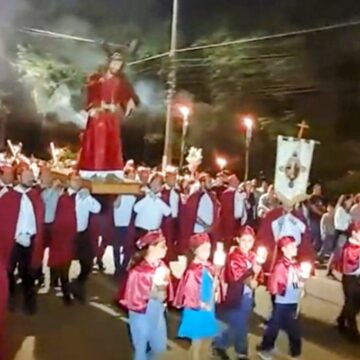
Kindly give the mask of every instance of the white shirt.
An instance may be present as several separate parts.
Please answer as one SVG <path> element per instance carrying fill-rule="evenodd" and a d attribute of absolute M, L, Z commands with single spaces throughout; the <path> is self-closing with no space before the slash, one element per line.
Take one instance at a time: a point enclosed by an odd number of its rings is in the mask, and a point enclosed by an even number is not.
<path fill-rule="evenodd" d="M 275 241 L 277 241 L 281 238 L 285 236 L 292 236 L 295 240 L 297 245 L 301 244 L 302 235 L 306 229 L 306 225 L 299 219 L 292 214 L 288 213 L 280 217 L 272 222 L 272 230 L 274 237 Z"/>
<path fill-rule="evenodd" d="M 169 216 L 171 213 L 171 208 L 160 198 L 160 194 L 155 194 L 150 192 L 142 199 L 134 205 L 134 212 L 137 214 L 135 220 L 135 226 L 149 231 L 152 230 L 158 230 L 160 227 L 164 216 Z"/>
<path fill-rule="evenodd" d="M 286 290 L 284 295 L 276 295 L 275 302 L 275 303 L 282 304 L 296 304 L 299 302 L 301 295 L 301 290 L 297 285 L 299 281 L 299 274 L 296 272 L 294 267 L 290 265 L 288 275 L 288 280 Z"/>
<path fill-rule="evenodd" d="M 98 214 L 101 210 L 101 204 L 94 198 L 90 194 L 87 189 L 82 189 L 76 193 L 75 200 L 75 206 L 77 226 L 77 232 L 82 232 L 87 230 L 89 223 L 90 213 Z M 67 191 L 70 196 L 74 194 L 76 191 L 70 188 Z"/>
<path fill-rule="evenodd" d="M 350 211 L 350 213 L 352 217 L 353 222 L 360 222 L 360 204 L 357 204 L 353 205 Z"/>
<path fill-rule="evenodd" d="M 346 212 L 344 208 L 342 206 L 338 206 L 335 211 L 334 220 L 335 229 L 339 231 L 347 231 L 352 221 L 352 218 L 350 213 Z"/>
<path fill-rule="evenodd" d="M 45 206 L 45 214 L 44 223 L 46 224 L 50 224 L 54 222 L 56 210 L 60 194 L 60 192 L 58 189 L 50 187 L 51 188 L 46 188 L 42 191 L 41 196 L 42 199 Z"/>
<path fill-rule="evenodd" d="M 172 188 L 170 191 L 170 196 L 169 203 L 170 201 L 171 212 L 172 218 L 177 218 L 179 213 L 180 196 L 176 190 L 177 189 Z"/>
<path fill-rule="evenodd" d="M 241 219 L 241 225 L 243 225 L 246 223 L 247 217 L 247 213 L 245 210 L 245 199 L 246 195 L 245 194 L 238 191 L 235 192 L 234 201 L 234 216 L 237 220 Z"/>
<path fill-rule="evenodd" d="M 197 211 L 197 217 L 204 221 L 208 226 L 212 226 L 214 219 L 214 206 L 209 194 L 205 193 L 201 196 L 201 197 Z M 195 221 L 194 229 L 194 233 L 201 233 L 206 231 L 206 229 L 201 225 L 196 222 Z"/>
<path fill-rule="evenodd" d="M 115 206 L 114 208 L 113 215 L 115 227 L 125 227 L 129 226 L 134 205 L 136 201 L 136 197 L 133 195 L 120 195 L 121 200 L 120 201 L 120 206 L 116 208 Z"/>
<path fill-rule="evenodd" d="M 27 194 L 32 188 L 25 188 L 18 184 L 14 189 L 14 190 L 22 194 L 16 228 L 15 237 L 16 243 L 17 243 L 25 247 L 30 247 L 31 243 L 31 237 L 36 235 L 37 231 L 35 213 L 33 205 L 30 199 Z"/>

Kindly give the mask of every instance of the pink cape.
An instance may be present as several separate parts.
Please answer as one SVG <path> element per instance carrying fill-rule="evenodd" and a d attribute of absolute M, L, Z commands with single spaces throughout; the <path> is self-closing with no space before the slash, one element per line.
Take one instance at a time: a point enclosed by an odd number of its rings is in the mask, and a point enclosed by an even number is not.
<path fill-rule="evenodd" d="M 234 204 L 235 194 L 236 190 L 229 188 L 223 192 L 221 196 L 220 224 L 221 234 L 223 238 L 227 245 L 230 245 L 237 232 L 241 226 L 240 222 L 235 219 L 234 212 Z"/>

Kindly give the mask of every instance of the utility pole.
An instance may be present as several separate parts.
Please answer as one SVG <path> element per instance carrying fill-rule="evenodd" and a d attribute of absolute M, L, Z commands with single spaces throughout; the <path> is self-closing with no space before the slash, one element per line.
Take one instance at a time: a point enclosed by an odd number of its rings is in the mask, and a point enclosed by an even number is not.
<path fill-rule="evenodd" d="M 168 90 L 167 97 L 167 106 L 166 117 L 165 134 L 163 155 L 162 164 L 163 171 L 165 171 L 167 165 L 171 164 L 172 158 L 172 109 L 176 86 L 176 66 L 175 59 L 176 61 L 177 39 L 178 16 L 179 4 L 179 0 L 173 0 L 172 22 L 171 33 L 171 39 L 169 57 L 169 66 L 170 66 L 167 83 Z"/>

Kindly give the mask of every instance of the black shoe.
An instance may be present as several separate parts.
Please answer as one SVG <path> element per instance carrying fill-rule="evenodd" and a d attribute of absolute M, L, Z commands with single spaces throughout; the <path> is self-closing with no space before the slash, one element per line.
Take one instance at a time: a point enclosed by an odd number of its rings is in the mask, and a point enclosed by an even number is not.
<path fill-rule="evenodd" d="M 14 296 L 9 296 L 8 303 L 8 311 L 11 312 L 15 312 L 17 307 L 16 297 Z"/>
<path fill-rule="evenodd" d="M 106 269 L 104 265 L 102 260 L 101 259 L 97 260 L 98 271 L 99 270 L 101 272 L 105 272 Z"/>
<path fill-rule="evenodd" d="M 71 292 L 75 299 L 81 303 L 81 304 L 85 304 L 86 300 L 86 298 L 84 284 L 77 281 L 75 281 L 71 284 L 70 288 Z"/>
<path fill-rule="evenodd" d="M 230 360 L 230 357 L 228 356 L 226 351 L 222 349 L 212 347 L 212 358 L 218 359 L 221 360 Z"/>
<path fill-rule="evenodd" d="M 24 309 L 23 307 L 24 312 L 28 315 L 35 315 L 37 312 L 37 302 L 35 297 L 31 298 L 30 298 L 26 300 L 25 299 L 24 305 Z"/>
<path fill-rule="evenodd" d="M 346 332 L 346 328 L 345 319 L 343 317 L 339 316 L 337 319 L 337 328 L 340 333 L 344 333 Z"/>
<path fill-rule="evenodd" d="M 71 306 L 73 302 L 72 299 L 71 295 L 70 294 L 68 295 L 64 295 L 63 298 L 63 302 L 65 306 Z"/>

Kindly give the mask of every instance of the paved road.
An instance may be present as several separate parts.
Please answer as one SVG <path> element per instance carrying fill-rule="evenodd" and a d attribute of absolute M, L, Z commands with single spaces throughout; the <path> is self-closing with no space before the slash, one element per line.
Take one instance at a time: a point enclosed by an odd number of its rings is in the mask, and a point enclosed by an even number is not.
<path fill-rule="evenodd" d="M 116 291 L 116 285 L 112 280 L 111 276 L 106 274 L 98 274 L 92 276 L 89 286 L 89 305 L 83 305 L 77 304 L 69 308 L 65 308 L 62 303 L 53 293 L 39 295 L 39 313 L 33 317 L 25 316 L 19 311 L 9 316 L 9 360 L 131 360 L 131 348 L 128 336 L 126 315 L 122 313 L 112 305 L 113 296 Z M 360 346 L 355 346 L 340 337 L 333 325 L 334 320 L 339 312 L 342 301 L 340 283 L 325 279 L 321 273 L 316 278 L 311 280 L 307 286 L 308 294 L 303 302 L 302 311 L 302 317 L 304 337 L 304 352 L 303 359 L 310 360 L 360 360 Z M 269 313 L 269 300 L 265 290 L 261 289 L 257 291 L 255 315 L 252 322 L 250 339 L 251 359 L 257 358 L 254 350 L 262 335 L 261 318 Z M 176 340 L 176 329 L 178 322 L 178 313 L 172 310 L 169 314 L 169 351 L 164 355 L 163 360 L 182 360 L 187 358 L 188 342 Z M 277 344 L 278 354 L 276 359 L 286 359 L 287 343 L 285 336 L 281 335 Z M 108 271 L 112 272 L 111 259 L 107 251 L 105 258 Z M 204 360 L 209 358 L 208 354 L 204 354 Z M 75 265 L 73 272 L 77 271 Z"/>

